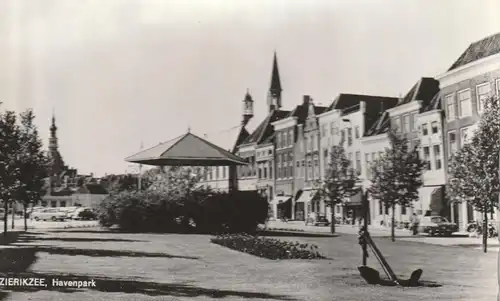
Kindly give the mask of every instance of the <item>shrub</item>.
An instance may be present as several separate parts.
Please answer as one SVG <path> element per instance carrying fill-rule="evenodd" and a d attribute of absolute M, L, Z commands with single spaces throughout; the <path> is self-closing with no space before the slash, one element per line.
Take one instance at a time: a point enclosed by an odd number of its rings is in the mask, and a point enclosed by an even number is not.
<path fill-rule="evenodd" d="M 274 260 L 283 259 L 324 259 L 325 257 L 320 254 L 316 245 L 302 244 L 298 242 L 289 242 L 276 239 L 262 237 L 246 234 L 222 234 L 211 239 L 212 243 L 218 244 L 234 250 L 251 254 L 256 256 Z"/>
<path fill-rule="evenodd" d="M 178 185 L 167 190 L 141 191 L 125 191 L 112 194 L 100 204 L 99 219 L 101 225 L 108 227 L 117 224 L 122 230 L 141 232 L 178 232 L 193 231 L 209 233 L 246 232 L 255 232 L 258 224 L 264 222 L 267 216 L 267 200 L 255 192 L 245 192 L 221 193 L 203 189 L 186 189 L 186 186 Z"/>

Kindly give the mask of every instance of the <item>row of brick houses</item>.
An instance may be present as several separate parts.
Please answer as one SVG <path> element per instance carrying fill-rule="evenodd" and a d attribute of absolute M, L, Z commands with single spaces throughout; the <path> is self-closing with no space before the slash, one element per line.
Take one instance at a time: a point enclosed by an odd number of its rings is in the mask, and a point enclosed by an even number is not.
<path fill-rule="evenodd" d="M 292 219 L 304 220 L 311 211 L 330 217 L 330 208 L 317 196 L 314 184 L 316 180 L 323 178 L 327 170 L 330 147 L 343 141 L 346 154 L 362 179 L 360 185 L 365 189 L 370 186 L 371 173 L 368 167 L 389 145 L 387 133 L 391 126 L 407 136 L 411 147 L 418 146 L 421 157 L 427 164 L 423 177 L 424 185 L 419 191 L 419 200 L 410 208 L 396 208 L 396 219 L 400 222 L 408 221 L 412 213 L 446 215 L 463 230 L 470 221 L 480 219 L 480 215 L 465 203 L 450 205 L 446 199 L 446 183 L 450 180 L 447 172 L 450 156 L 469 140 L 482 112 L 484 98 L 500 94 L 500 34 L 496 34 L 471 44 L 446 72 L 433 78 L 427 77 L 420 78 L 403 97 L 394 97 L 348 94 L 340 93 L 329 106 L 320 106 L 308 95 L 303 96 L 301 103 L 291 110 L 282 110 L 282 91 L 276 55 L 274 59 L 270 86 L 267 99 L 268 115 L 257 125 L 253 116 L 253 100 L 248 91 L 243 101 L 244 114 L 241 125 L 217 135 L 206 135 L 206 138 L 249 160 L 248 166 L 235 168 L 215 167 L 208 170 L 203 184 L 218 189 L 260 190 L 265 192 L 269 199 L 272 217 L 285 216 Z M 390 211 L 378 201 L 370 199 L 370 224 L 388 224 Z M 359 215 L 361 200 L 359 195 L 332 209 L 340 217 Z"/>

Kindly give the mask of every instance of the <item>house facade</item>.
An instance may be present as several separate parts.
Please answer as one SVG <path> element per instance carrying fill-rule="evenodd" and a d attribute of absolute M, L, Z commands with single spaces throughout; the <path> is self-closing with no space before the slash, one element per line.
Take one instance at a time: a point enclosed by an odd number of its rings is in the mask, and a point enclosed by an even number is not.
<path fill-rule="evenodd" d="M 471 44 L 446 72 L 436 77 L 440 81 L 441 93 L 441 106 L 444 111 L 443 130 L 444 150 L 444 168 L 447 174 L 446 181 L 452 180 L 448 175 L 449 161 L 453 154 L 468 142 L 476 127 L 484 108 L 484 100 L 492 96 L 499 95 L 500 87 L 500 33 L 485 38 Z M 453 222 L 458 223 L 460 229 L 466 229 L 467 223 L 481 218 L 479 214 L 466 202 L 451 204 L 451 217 Z"/>

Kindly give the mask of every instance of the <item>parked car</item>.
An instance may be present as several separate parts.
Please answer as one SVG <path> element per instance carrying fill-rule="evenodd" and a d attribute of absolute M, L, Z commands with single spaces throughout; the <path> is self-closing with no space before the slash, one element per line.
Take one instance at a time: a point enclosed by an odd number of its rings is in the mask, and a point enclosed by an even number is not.
<path fill-rule="evenodd" d="M 314 224 L 316 226 L 329 226 L 330 224 L 330 223 L 326 217 L 327 216 L 319 216 L 316 220 Z"/>
<path fill-rule="evenodd" d="M 56 208 L 46 208 L 32 212 L 31 216 L 34 220 L 38 221 L 39 220 L 47 220 L 58 221 L 56 220 L 64 221 L 66 218 L 66 213 Z"/>
<path fill-rule="evenodd" d="M 458 231 L 458 227 L 457 224 L 449 222 L 445 217 L 439 216 L 425 216 L 421 218 L 419 226 L 419 232 L 426 233 L 430 236 L 451 236 L 453 233 Z"/>
<path fill-rule="evenodd" d="M 78 220 L 93 220 L 97 219 L 97 214 L 90 208 L 86 207 L 82 207 L 80 208 L 75 210 L 70 216 L 71 219 Z"/>

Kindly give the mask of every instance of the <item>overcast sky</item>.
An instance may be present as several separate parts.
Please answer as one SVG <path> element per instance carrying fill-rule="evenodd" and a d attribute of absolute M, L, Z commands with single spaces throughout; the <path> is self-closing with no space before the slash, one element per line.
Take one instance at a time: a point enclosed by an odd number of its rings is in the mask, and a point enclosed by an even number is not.
<path fill-rule="evenodd" d="M 310 94 L 317 103 L 328 104 L 340 92 L 393 96 L 406 93 L 421 76 L 435 76 L 444 72 L 471 42 L 500 31 L 500 1 L 405 1 L 397 0 L 295 1 L 291 0 L 243 1 L 94 0 L 0 0 L 0 100 L 4 109 L 22 110 L 34 107 L 42 138 L 47 146 L 51 114 L 54 109 L 57 120 L 60 151 L 66 163 L 84 173 L 123 173 L 129 167 L 124 158 L 138 151 L 142 140 L 145 148 L 187 132 L 188 125 L 198 135 L 220 131 L 236 125 L 241 121 L 242 101 L 247 87 L 254 98 L 257 118 L 262 119 L 266 112 L 266 93 L 269 85 L 273 51 L 277 51 L 283 89 L 283 108 L 289 109 L 300 103 L 303 94 Z"/>

